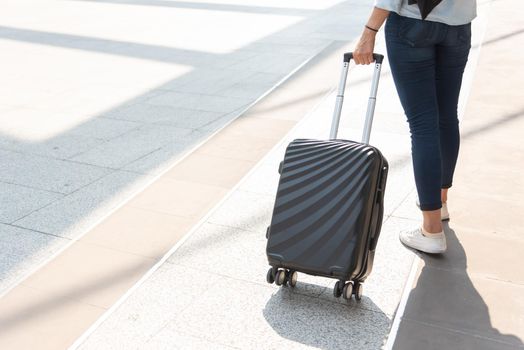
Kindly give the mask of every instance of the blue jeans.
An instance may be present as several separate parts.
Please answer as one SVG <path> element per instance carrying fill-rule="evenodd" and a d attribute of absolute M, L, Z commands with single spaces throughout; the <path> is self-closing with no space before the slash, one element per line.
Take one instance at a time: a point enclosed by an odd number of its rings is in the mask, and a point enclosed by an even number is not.
<path fill-rule="evenodd" d="M 457 108 L 463 73 L 471 46 L 471 25 L 452 26 L 436 22 L 425 21 L 403 17 L 391 12 L 386 23 L 385 32 L 388 57 L 393 77 L 399 97 L 408 121 L 411 135 L 412 157 L 416 186 L 422 210 L 436 210 L 441 208 L 441 188 L 448 188 L 452 186 L 453 175 L 458 155 L 460 141 Z"/>

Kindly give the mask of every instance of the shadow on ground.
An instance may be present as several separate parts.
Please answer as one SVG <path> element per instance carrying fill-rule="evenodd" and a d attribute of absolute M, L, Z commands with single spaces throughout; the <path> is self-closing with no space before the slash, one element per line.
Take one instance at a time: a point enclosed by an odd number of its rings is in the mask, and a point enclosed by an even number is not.
<path fill-rule="evenodd" d="M 281 287 L 268 301 L 263 311 L 263 315 L 270 326 L 283 338 L 304 345 L 321 349 L 360 349 L 379 349 L 384 342 L 389 332 L 391 320 L 385 313 L 363 309 L 357 306 L 358 301 L 341 302 L 337 299 L 329 300 L 300 294 L 302 289 L 318 289 L 318 286 L 299 282 L 294 290 L 288 287 Z M 370 299 L 364 296 L 368 305 L 373 305 L 375 310 L 381 310 Z"/>
<path fill-rule="evenodd" d="M 514 335 L 501 333 L 492 325 L 489 309 L 467 273 L 467 257 L 456 232 L 446 223 L 444 227 L 448 244 L 448 251 L 443 255 L 419 255 L 424 262 L 416 287 L 410 293 L 394 346 L 394 350 L 409 350 L 422 349 L 426 350 L 457 349 L 473 350 L 490 349 L 515 349 L 515 347 L 524 347 L 523 341 Z"/>

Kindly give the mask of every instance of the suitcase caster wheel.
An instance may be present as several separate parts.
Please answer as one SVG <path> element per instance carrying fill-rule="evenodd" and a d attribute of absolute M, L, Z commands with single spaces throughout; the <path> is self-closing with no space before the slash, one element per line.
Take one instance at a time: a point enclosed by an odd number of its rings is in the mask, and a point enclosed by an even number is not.
<path fill-rule="evenodd" d="M 289 286 L 293 288 L 296 286 L 298 278 L 298 275 L 296 271 L 290 270 L 288 273 L 287 278 Z"/>
<path fill-rule="evenodd" d="M 358 282 L 356 282 L 354 288 L 355 299 L 358 301 L 360 301 L 362 298 L 363 291 L 363 287 L 362 283 Z"/>
<path fill-rule="evenodd" d="M 334 287 L 333 292 L 334 297 L 337 298 L 341 297 L 343 292 L 343 283 L 345 283 L 341 281 L 337 281 Z"/>
<path fill-rule="evenodd" d="M 275 281 L 276 285 L 280 286 L 283 285 L 286 280 L 286 278 L 285 274 L 286 274 L 284 270 L 278 270 L 275 276 Z"/>
<path fill-rule="evenodd" d="M 272 266 L 268 271 L 266 277 L 266 281 L 270 284 L 274 283 L 275 281 L 275 276 L 274 269 Z"/>
<path fill-rule="evenodd" d="M 343 298 L 347 300 L 350 300 L 352 296 L 353 292 L 353 283 L 349 282 L 348 283 L 347 282 L 343 288 Z"/>
<path fill-rule="evenodd" d="M 283 168 L 283 162 L 282 160 L 279 164 L 278 171 L 279 174 L 282 174 Z"/>

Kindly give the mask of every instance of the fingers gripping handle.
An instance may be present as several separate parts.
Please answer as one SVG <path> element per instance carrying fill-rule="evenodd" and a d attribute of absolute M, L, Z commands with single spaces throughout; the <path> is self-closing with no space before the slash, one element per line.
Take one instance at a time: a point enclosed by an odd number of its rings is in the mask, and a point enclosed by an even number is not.
<path fill-rule="evenodd" d="M 379 54 L 373 54 L 375 61 L 375 68 L 372 82 L 371 91 L 369 99 L 362 139 L 362 143 L 369 143 L 372 123 L 375 107 L 381 68 L 384 56 Z M 336 139 L 338 131 L 340 119 L 344 96 L 344 92 L 348 73 L 349 63 L 353 56 L 352 52 L 344 54 L 344 61 L 337 93 L 336 102 L 330 134 L 330 139 Z"/>
<path fill-rule="evenodd" d="M 383 55 L 379 54 L 373 53 L 373 58 L 377 64 L 382 64 L 384 57 Z M 349 63 L 353 57 L 353 53 L 351 52 L 349 52 L 344 54 L 344 62 L 348 62 Z"/>

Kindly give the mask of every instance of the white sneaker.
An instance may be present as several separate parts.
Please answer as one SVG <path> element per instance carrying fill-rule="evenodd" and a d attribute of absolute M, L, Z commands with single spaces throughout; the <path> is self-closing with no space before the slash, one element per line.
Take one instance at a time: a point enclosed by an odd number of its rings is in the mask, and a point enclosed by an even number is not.
<path fill-rule="evenodd" d="M 447 203 L 442 203 L 441 214 L 441 221 L 448 221 L 449 219 L 449 213 L 447 205 Z M 420 209 L 420 204 L 417 198 L 416 204 L 419 209 Z"/>
<path fill-rule="evenodd" d="M 405 245 L 411 248 L 427 253 L 433 254 L 437 254 L 445 252 L 447 248 L 446 243 L 446 239 L 443 231 L 434 234 L 428 233 L 422 228 L 416 228 L 418 229 L 402 231 L 399 236 L 401 242 Z"/>

